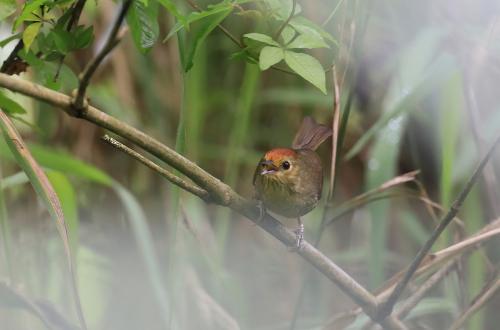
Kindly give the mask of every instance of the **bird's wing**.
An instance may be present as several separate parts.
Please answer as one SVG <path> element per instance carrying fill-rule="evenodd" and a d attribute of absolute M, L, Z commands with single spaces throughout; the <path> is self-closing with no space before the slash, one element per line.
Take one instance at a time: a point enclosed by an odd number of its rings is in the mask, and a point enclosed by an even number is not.
<path fill-rule="evenodd" d="M 322 143 L 330 136 L 332 135 L 332 130 L 328 127 L 324 125 L 316 123 L 314 119 L 308 116 L 303 119 L 303 120 L 301 125 L 293 141 L 292 146 L 293 149 L 305 149 L 316 150 L 319 146 Z"/>

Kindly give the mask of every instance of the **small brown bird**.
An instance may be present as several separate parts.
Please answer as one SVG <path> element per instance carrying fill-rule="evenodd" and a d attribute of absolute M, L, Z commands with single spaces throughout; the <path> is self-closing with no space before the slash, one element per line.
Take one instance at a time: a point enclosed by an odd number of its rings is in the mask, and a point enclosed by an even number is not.
<path fill-rule="evenodd" d="M 300 217 L 314 209 L 321 197 L 323 178 L 323 171 L 321 161 L 315 150 L 324 141 L 332 134 L 331 129 L 324 125 L 318 124 L 310 117 L 305 117 L 295 137 L 291 148 L 278 148 L 268 151 L 259 162 L 255 172 L 253 181 L 256 191 L 257 198 L 263 207 L 263 213 L 267 209 L 280 215 L 290 218 L 297 218 L 299 226 L 296 232 L 296 247 L 300 249 L 304 238 L 304 227 Z"/>

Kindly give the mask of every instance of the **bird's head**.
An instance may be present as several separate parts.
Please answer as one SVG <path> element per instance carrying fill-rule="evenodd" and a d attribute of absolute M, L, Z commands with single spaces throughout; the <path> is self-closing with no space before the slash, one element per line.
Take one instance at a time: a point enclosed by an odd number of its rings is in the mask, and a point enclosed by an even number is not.
<path fill-rule="evenodd" d="M 257 171 L 260 175 L 272 180 L 276 180 L 284 182 L 296 176 L 299 170 L 297 166 L 298 153 L 295 150 L 287 148 L 278 148 L 270 150 L 266 153 L 259 163 Z"/>

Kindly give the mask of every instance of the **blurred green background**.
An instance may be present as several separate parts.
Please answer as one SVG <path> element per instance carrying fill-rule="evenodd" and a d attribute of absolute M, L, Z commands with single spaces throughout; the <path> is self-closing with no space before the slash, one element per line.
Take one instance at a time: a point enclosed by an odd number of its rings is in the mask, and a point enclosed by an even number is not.
<path fill-rule="evenodd" d="M 101 66 L 87 91 L 91 104 L 149 134 L 177 150 L 248 198 L 253 196 L 252 178 L 255 166 L 264 151 L 277 146 L 289 146 L 303 117 L 310 114 L 319 122 L 330 124 L 333 116 L 332 67 L 334 63 L 340 89 L 342 118 L 346 123 L 336 175 L 336 188 L 330 202 L 326 199 L 332 158 L 330 141 L 319 149 L 326 173 L 323 203 L 305 217 L 306 240 L 314 241 L 322 229 L 319 249 L 372 291 L 397 272 L 407 266 L 500 131 L 500 106 L 497 99 L 500 76 L 500 3 L 493 1 L 372 1 L 314 0 L 299 1 L 303 15 L 329 32 L 338 44 L 311 52 L 326 68 L 327 96 L 298 76 L 274 70 L 260 71 L 258 66 L 232 57 L 240 49 L 217 29 L 199 46 L 190 72 L 181 71 L 178 38 L 157 42 L 146 55 L 136 50 L 129 33 Z M 207 204 L 169 184 L 158 175 L 99 140 L 105 132 L 92 124 L 71 118 L 45 104 L 10 93 L 28 112 L 15 122 L 39 163 L 44 167 L 62 203 L 76 260 L 82 306 L 90 329 L 342 329 L 342 325 L 330 323 L 333 316 L 356 305 L 303 260 L 252 223 L 222 207 Z M 0 329 L 46 329 L 39 315 L 54 329 L 73 329 L 78 324 L 68 278 L 63 247 L 55 225 L 2 141 L 0 207 L 2 215 L 0 259 Z M 469 255 L 406 317 L 412 329 L 446 329 L 492 276 L 498 276 L 500 242 L 497 237 Z M 499 193 L 500 156 L 498 151 L 459 213 L 462 225 L 452 224 L 434 247 L 439 250 L 472 234 L 500 216 Z M 60 89 L 67 94 L 77 85 L 76 77 L 104 41 L 119 5 L 107 0 L 87 3 L 80 23 L 94 26 L 95 40 L 91 47 L 66 57 Z M 496 329 L 499 321 L 500 298 L 498 294 L 466 323 L 465 329 Z M 251 14 L 236 11 L 222 22 L 237 37 L 258 29 Z M 356 204 L 352 199 L 412 169 L 420 171 L 415 181 L 376 193 Z M 158 19 L 161 40 L 176 22 L 168 12 L 160 11 Z M 29 68 L 21 77 L 43 83 L 45 73 Z M 11 34 L 12 20 L 0 22 L 2 40 Z M 0 49 L 2 62 L 12 51 L 15 41 Z M 367 318 L 360 317 L 348 328 L 363 329 Z M 183 13 L 191 11 L 186 2 L 177 1 Z M 441 206 L 429 213 L 429 199 Z M 53 75 L 57 67 L 47 64 L 44 70 Z M 321 229 L 322 219 L 333 221 Z M 282 220 L 291 229 L 295 221 Z M 190 30 L 181 34 L 190 39 Z"/>

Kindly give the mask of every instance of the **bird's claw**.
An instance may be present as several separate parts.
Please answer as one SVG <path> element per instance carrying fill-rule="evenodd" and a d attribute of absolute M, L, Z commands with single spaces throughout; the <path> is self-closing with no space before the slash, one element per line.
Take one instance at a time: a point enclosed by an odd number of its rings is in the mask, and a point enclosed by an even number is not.
<path fill-rule="evenodd" d="M 264 205 L 262 201 L 260 200 L 257 201 L 257 206 L 259 210 L 259 217 L 256 219 L 255 224 L 255 225 L 259 225 L 262 221 L 264 218 L 266 214 L 266 210 Z"/>
<path fill-rule="evenodd" d="M 301 250 L 303 246 L 304 238 L 304 226 L 301 222 L 298 227 L 294 232 L 296 236 L 296 239 L 295 246 L 292 247 L 291 251 L 294 252 Z"/>

